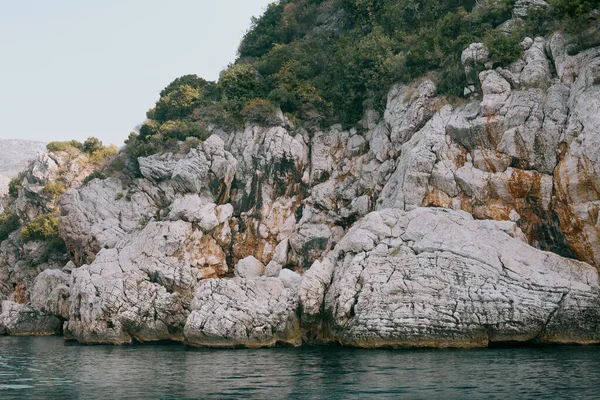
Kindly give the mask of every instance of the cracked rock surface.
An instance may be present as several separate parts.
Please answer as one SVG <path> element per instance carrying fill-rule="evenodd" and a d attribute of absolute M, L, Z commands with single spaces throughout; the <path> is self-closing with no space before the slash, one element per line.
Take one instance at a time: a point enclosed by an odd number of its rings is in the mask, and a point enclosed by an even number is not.
<path fill-rule="evenodd" d="M 589 265 L 535 249 L 509 234 L 514 232 L 514 224 L 475 220 L 466 213 L 439 209 L 419 208 L 409 212 L 396 209 L 386 209 L 372 213 L 356 224 L 324 260 L 314 265 L 304 279 L 300 292 L 307 321 L 324 320 L 315 340 L 326 342 L 333 341 L 352 346 L 369 347 L 391 346 L 396 347 L 461 347 L 486 346 L 491 342 L 600 343 L 600 289 L 597 270 Z"/>

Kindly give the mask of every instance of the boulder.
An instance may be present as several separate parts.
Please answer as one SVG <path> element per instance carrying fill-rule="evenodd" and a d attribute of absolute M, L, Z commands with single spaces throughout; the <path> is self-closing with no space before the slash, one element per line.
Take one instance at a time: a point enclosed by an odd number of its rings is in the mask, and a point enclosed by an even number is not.
<path fill-rule="evenodd" d="M 62 321 L 54 316 L 45 314 L 30 307 L 24 304 L 20 304 L 10 301 L 3 301 L 1 305 L 0 322 L 0 334 L 5 334 L 13 336 L 45 336 L 59 334 L 61 331 Z"/>
<path fill-rule="evenodd" d="M 467 213 L 439 209 L 419 208 L 410 212 L 394 209 L 386 209 L 371 214 L 357 223 L 323 261 L 316 262 L 304 276 L 300 292 L 304 321 L 329 320 L 330 324 L 318 326 L 317 341 L 335 341 L 345 345 L 364 347 L 462 347 L 485 346 L 495 342 L 577 343 L 581 344 L 600 343 L 600 291 L 598 271 L 590 265 L 538 250 L 504 232 L 509 226 L 500 226 L 490 221 L 476 221 Z M 367 246 L 356 246 L 368 236 L 372 242 Z M 382 221 L 385 228 L 373 223 L 376 219 Z"/>
<path fill-rule="evenodd" d="M 265 266 L 258 260 L 254 256 L 249 256 L 239 261 L 235 267 L 235 272 L 236 276 L 243 278 L 256 278 L 262 275 L 265 271 Z"/>
<path fill-rule="evenodd" d="M 298 306 L 297 290 L 285 288 L 283 283 L 278 278 L 240 279 L 231 280 L 207 280 L 199 286 L 192 304 L 192 311 L 185 325 L 184 332 L 186 344 L 193 346 L 218 347 L 270 347 L 279 344 L 298 346 L 302 343 L 300 324 L 296 310 Z"/>

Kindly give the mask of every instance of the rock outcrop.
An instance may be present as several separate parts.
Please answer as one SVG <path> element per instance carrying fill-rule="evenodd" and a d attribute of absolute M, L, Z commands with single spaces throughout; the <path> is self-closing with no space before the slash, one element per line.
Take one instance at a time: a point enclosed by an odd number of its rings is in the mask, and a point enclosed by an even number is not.
<path fill-rule="evenodd" d="M 600 155 L 600 47 L 569 55 L 567 39 L 558 33 L 549 38 L 525 38 L 521 58 L 506 68 L 491 68 L 489 48 L 476 42 L 463 51 L 462 60 L 468 79 L 467 102 L 452 104 L 439 95 L 432 79 L 391 87 L 384 112 L 368 111 L 358 125 L 348 130 L 337 124 L 328 128 L 296 127 L 282 115 L 277 127 L 248 123 L 244 129 L 225 132 L 215 128 L 205 141 L 187 141 L 178 149 L 138 158 L 138 175 L 118 174 L 82 184 L 93 168 L 75 156 L 41 153 L 25 172 L 18 196 L 7 203 L 23 224 L 40 215 L 60 209 L 60 234 L 69 254 L 57 253 L 46 240 L 24 243 L 18 229 L 0 244 L 0 332 L 11 334 L 47 334 L 63 331 L 66 338 L 85 343 L 123 343 L 173 340 L 193 346 L 240 347 L 334 343 L 363 347 L 470 347 L 502 342 L 600 344 Z M 534 8 L 546 9 L 547 2 L 517 0 L 514 24 Z M 45 185 L 59 177 L 71 187 L 60 199 L 48 195 Z"/>
<path fill-rule="evenodd" d="M 356 224 L 324 260 L 315 264 L 303 280 L 300 294 L 308 330 L 318 342 L 338 342 L 344 345 L 367 347 L 462 347 L 485 346 L 492 342 L 595 343 L 600 342 L 600 289 L 597 270 L 592 266 L 532 248 L 518 238 L 518 229 L 513 222 L 475 221 L 468 213 L 428 208 L 418 208 L 409 212 L 393 209 L 386 209 L 372 213 Z M 323 321 L 319 331 L 311 333 L 311 321 Z"/>
<path fill-rule="evenodd" d="M 297 289 L 286 288 L 280 279 L 272 278 L 243 279 L 236 278 L 232 280 L 217 280 L 213 279 L 203 282 L 198 288 L 191 307 L 191 312 L 184 329 L 185 342 L 189 345 L 215 347 L 262 347 L 280 344 L 299 346 L 302 342 L 298 309 L 298 300 Z"/>

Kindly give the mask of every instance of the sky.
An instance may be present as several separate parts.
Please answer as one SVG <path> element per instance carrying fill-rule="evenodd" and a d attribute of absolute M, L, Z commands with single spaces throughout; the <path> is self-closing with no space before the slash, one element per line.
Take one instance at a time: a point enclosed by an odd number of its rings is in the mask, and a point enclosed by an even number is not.
<path fill-rule="evenodd" d="M 82 141 L 93 135 L 106 143 L 121 145 L 131 131 L 145 119 L 145 112 L 155 104 L 161 90 L 174 79 L 185 74 L 195 74 L 208 80 L 217 80 L 220 71 L 235 60 L 238 44 L 250 26 L 252 16 L 260 16 L 271 0 L 0 0 L 0 137 L 45 141 L 76 139 Z"/>

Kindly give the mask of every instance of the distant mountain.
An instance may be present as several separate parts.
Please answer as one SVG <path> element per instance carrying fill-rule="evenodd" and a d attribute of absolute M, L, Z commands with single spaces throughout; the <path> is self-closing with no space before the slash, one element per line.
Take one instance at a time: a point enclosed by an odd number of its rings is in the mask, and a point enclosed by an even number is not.
<path fill-rule="evenodd" d="M 46 143 L 42 142 L 34 141 L 11 139 L 0 139 L 0 196 L 4 195 L 7 191 L 10 179 L 15 176 L 26 167 L 28 162 L 35 157 L 36 153 L 46 149 Z"/>

